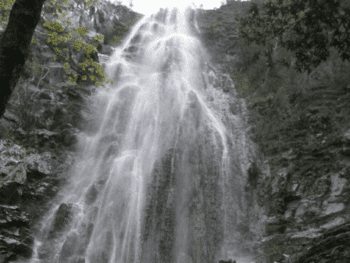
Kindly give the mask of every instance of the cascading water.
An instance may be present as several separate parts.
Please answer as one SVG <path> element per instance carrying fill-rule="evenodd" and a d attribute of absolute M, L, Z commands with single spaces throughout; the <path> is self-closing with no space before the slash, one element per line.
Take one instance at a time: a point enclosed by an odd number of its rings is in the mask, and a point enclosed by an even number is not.
<path fill-rule="evenodd" d="M 242 242 L 234 227 L 247 220 L 243 190 L 248 162 L 248 145 L 241 117 L 232 114 L 229 109 L 229 94 L 215 87 L 214 74 L 205 58 L 206 54 L 194 33 L 197 29 L 193 10 L 187 9 L 183 12 L 175 8 L 163 10 L 156 14 L 145 18 L 136 25 L 122 47 L 116 49 L 106 66 L 106 71 L 115 83 L 97 91 L 92 98 L 93 103 L 90 107 L 96 108 L 95 121 L 79 137 L 79 148 L 77 160 L 69 172 L 70 180 L 61 193 L 59 202 L 42 221 L 43 229 L 36 240 L 35 253 L 30 262 L 75 263 L 200 263 L 214 263 L 229 256 L 238 258 L 239 254 L 238 244 Z"/>

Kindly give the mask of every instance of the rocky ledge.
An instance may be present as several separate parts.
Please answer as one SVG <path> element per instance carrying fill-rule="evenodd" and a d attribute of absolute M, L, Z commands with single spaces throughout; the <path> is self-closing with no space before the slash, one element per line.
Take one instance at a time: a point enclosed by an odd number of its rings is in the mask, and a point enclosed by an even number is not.
<path fill-rule="evenodd" d="M 65 182 L 63 170 L 64 172 L 70 164 L 69 152 L 58 154 L 51 154 L 47 152 L 39 153 L 34 149 L 29 150 L 6 140 L 0 140 L 0 235 L 0 261 L 5 263 L 16 260 L 20 258 L 30 258 L 32 254 L 32 247 L 34 240 L 33 233 L 40 217 L 50 207 L 51 203 L 61 184 Z"/>

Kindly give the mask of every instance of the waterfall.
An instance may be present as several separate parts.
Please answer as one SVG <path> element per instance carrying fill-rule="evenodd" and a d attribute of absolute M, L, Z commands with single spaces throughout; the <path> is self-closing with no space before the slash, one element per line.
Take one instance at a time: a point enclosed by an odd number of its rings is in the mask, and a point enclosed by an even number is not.
<path fill-rule="evenodd" d="M 93 93 L 89 107 L 95 109 L 94 120 L 86 125 L 86 130 L 79 135 L 77 158 L 69 173 L 69 181 L 62 191 L 57 202 L 43 219 L 41 232 L 36 239 L 34 255 L 30 262 L 75 263 L 213 263 L 230 256 L 238 258 L 240 252 L 238 247 L 243 241 L 237 230 L 237 226 L 247 221 L 247 208 L 244 199 L 244 188 L 249 155 L 249 145 L 245 130 L 245 122 L 239 114 L 234 115 L 230 110 L 229 99 L 244 111 L 244 103 L 226 93 L 220 87 L 225 76 L 217 71 L 208 61 L 208 56 L 198 38 L 199 33 L 194 11 L 188 8 L 184 11 L 175 8 L 162 10 L 156 14 L 143 18 L 134 28 L 122 45 L 116 49 L 106 64 L 106 72 L 115 82 Z M 226 76 L 226 85 L 234 87 L 231 79 Z"/>

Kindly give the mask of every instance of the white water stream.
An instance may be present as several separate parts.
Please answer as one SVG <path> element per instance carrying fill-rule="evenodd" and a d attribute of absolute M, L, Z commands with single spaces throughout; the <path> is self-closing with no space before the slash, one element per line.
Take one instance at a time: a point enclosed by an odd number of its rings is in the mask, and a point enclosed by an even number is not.
<path fill-rule="evenodd" d="M 79 136 L 77 160 L 69 171 L 70 183 L 60 192 L 61 199 L 43 219 L 41 233 L 36 239 L 35 254 L 30 262 L 71 263 L 213 263 L 229 257 L 238 259 L 240 255 L 237 245 L 242 242 L 235 229 L 238 224 L 247 220 L 243 192 L 248 162 L 248 140 L 245 134 L 244 122 L 241 117 L 230 112 L 229 94 L 223 92 L 213 67 L 209 65 L 208 57 L 196 35 L 198 31 L 193 10 L 168 9 L 143 19 L 134 28 L 122 46 L 115 50 L 106 66 L 106 71 L 115 83 L 97 91 L 92 98 L 96 121 L 87 125 L 86 132 Z M 226 85 L 234 86 L 228 77 Z"/>

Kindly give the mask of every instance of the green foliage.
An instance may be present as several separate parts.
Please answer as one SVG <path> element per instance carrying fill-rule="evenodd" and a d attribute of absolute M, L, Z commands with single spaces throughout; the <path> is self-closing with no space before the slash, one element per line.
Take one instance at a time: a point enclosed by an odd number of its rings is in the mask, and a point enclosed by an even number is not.
<path fill-rule="evenodd" d="M 349 38 L 350 30 L 350 8 L 335 0 L 297 0 L 293 1 L 287 0 L 268 0 L 263 3 L 263 8 L 262 13 L 258 8 L 257 4 L 253 2 L 249 11 L 249 16 L 239 19 L 240 29 L 239 34 L 248 44 L 255 43 L 265 47 L 265 51 L 258 54 L 263 55 L 270 61 L 274 48 L 278 47 L 273 45 L 277 42 L 279 46 L 293 52 L 295 59 L 295 68 L 299 71 L 306 71 L 311 72 L 311 68 L 317 67 L 321 62 L 326 60 L 330 55 L 330 49 L 333 47 L 339 52 L 342 60 L 350 60 L 350 42 Z"/>
<path fill-rule="evenodd" d="M 324 136 L 335 138 L 350 128 L 350 116 L 350 77 L 347 73 L 350 69 L 350 62 L 342 60 L 335 50 L 331 49 L 329 59 L 322 63 L 308 74 L 299 72 L 293 67 L 282 67 L 279 61 L 283 57 L 291 66 L 294 60 L 293 53 L 282 48 L 272 52 L 272 66 L 268 68 L 266 56 L 255 57 L 255 53 L 265 47 L 256 45 L 247 46 L 243 41 L 238 41 L 235 48 L 237 59 L 235 65 L 236 70 L 231 75 L 235 83 L 235 87 L 239 96 L 246 99 L 249 108 L 252 112 L 250 120 L 253 125 L 253 137 L 264 154 L 271 156 L 290 149 L 308 151 L 322 147 L 329 141 Z M 320 109 L 316 114 L 310 114 L 307 108 L 311 105 Z M 332 95 L 329 99 L 321 94 L 321 90 L 324 90 Z M 313 95 L 315 90 L 319 90 L 318 95 Z M 323 136 L 318 137 L 318 133 L 323 133 Z M 339 97 L 334 98 L 337 93 Z"/>
<path fill-rule="evenodd" d="M 96 62 L 93 61 L 90 55 L 97 52 L 96 46 L 98 45 L 98 42 L 103 41 L 104 37 L 103 35 L 99 35 L 94 37 L 94 44 L 89 44 L 85 43 L 83 38 L 78 37 L 85 37 L 89 32 L 85 27 L 77 26 L 75 29 L 75 31 L 70 28 L 68 33 L 68 28 L 70 24 L 69 18 L 63 22 L 66 24 L 66 29 L 62 23 L 56 21 L 52 22 L 46 21 L 43 26 L 49 29 L 53 32 L 46 31 L 49 36 L 47 42 L 51 43 L 55 46 L 61 43 L 65 43 L 70 42 L 73 44 L 69 45 L 77 51 L 84 50 L 86 57 L 85 62 L 79 64 L 83 71 L 85 71 L 87 66 L 91 74 L 88 75 L 91 81 L 95 82 L 96 87 L 100 85 L 105 87 L 103 83 L 106 81 L 106 83 L 113 82 L 113 80 L 107 80 L 107 74 L 103 71 L 103 66 Z M 62 51 L 56 47 L 54 49 L 57 56 L 63 57 L 65 52 L 64 65 L 65 71 L 67 75 L 72 75 L 67 80 L 75 84 L 80 74 L 72 74 L 70 68 L 72 68 L 70 56 L 67 54 L 69 50 L 66 48 Z M 63 20 L 65 17 L 67 12 L 63 12 L 63 8 L 59 5 L 58 9 L 60 14 L 57 15 L 59 19 Z M 87 75 L 81 75 L 81 80 L 87 80 Z M 89 6 L 93 4 L 93 1 L 86 2 L 86 6 Z M 57 57 L 54 57 L 53 60 L 57 60 Z M 58 33 L 63 33 L 59 36 Z M 104 80 L 102 82 L 98 79 Z"/>
<path fill-rule="evenodd" d="M 252 115 L 260 117 L 250 118 L 255 127 L 253 130 L 255 141 L 259 144 L 262 151 L 266 153 L 274 151 L 282 147 L 280 132 L 280 124 L 283 119 L 291 118 L 291 106 L 288 100 L 288 96 L 298 91 L 302 83 L 297 83 L 294 77 L 297 72 L 291 68 L 273 67 L 269 68 L 267 58 L 263 56 L 256 56 L 257 52 L 261 51 L 263 47 L 255 44 L 248 47 L 243 40 L 238 40 L 235 48 L 237 56 L 237 60 L 235 67 L 237 70 L 231 73 L 239 97 L 246 99 L 251 110 L 258 111 L 260 115 Z M 276 51 L 275 57 L 283 56 L 287 57 L 289 55 L 280 51 Z M 265 119 L 268 114 L 275 117 Z"/>
<path fill-rule="evenodd" d="M 75 84 L 81 72 L 80 70 L 75 68 L 78 74 L 73 75 L 71 69 L 73 68 L 70 50 L 66 44 L 71 43 L 71 47 L 78 51 L 83 50 L 86 58 L 84 63 L 80 65 L 84 71 L 87 66 L 90 74 L 80 76 L 82 80 L 87 80 L 87 76 L 94 82 L 96 86 L 101 86 L 105 87 L 104 83 L 113 83 L 113 80 L 107 80 L 107 75 L 104 71 L 102 65 L 96 62 L 93 63 L 91 56 L 93 53 L 98 52 L 96 48 L 99 42 L 103 41 L 104 37 L 103 35 L 98 35 L 94 37 L 94 43 L 92 44 L 85 43 L 84 38 L 89 32 L 85 27 L 78 26 L 73 29 L 70 26 L 70 17 L 67 18 L 68 13 L 65 6 L 69 4 L 69 0 L 51 0 L 46 2 L 43 9 L 43 13 L 48 12 L 57 17 L 54 21 L 45 21 L 42 25 L 46 28 L 45 32 L 48 36 L 46 43 L 42 43 L 33 37 L 32 43 L 38 45 L 43 45 L 45 44 L 51 48 L 56 54 L 52 59 L 63 64 L 67 75 L 71 75 L 67 80 Z M 0 10 L 8 17 L 0 16 L 0 21 L 6 22 L 0 25 L 4 26 L 7 24 L 9 11 L 6 10 L 14 4 L 15 0 L 9 0 L 0 2 Z M 89 0 L 84 0 L 84 6 L 88 7 L 94 4 L 98 0 L 87 1 Z"/>
<path fill-rule="evenodd" d="M 94 35 L 94 40 L 97 45 L 99 42 L 103 42 L 104 38 L 104 35 L 96 35 L 95 37 Z"/>
<path fill-rule="evenodd" d="M 288 150 L 293 144 L 292 137 L 289 131 L 293 131 L 296 124 L 299 123 L 301 117 L 304 112 L 304 108 L 294 107 L 294 98 L 300 96 L 310 88 L 310 78 L 305 74 L 300 73 L 292 67 L 296 61 L 293 53 L 284 48 L 280 48 L 280 44 L 277 39 L 270 39 L 270 43 L 255 42 L 248 46 L 245 41 L 239 40 L 236 46 L 237 61 L 236 66 L 237 70 L 231 74 L 234 80 L 239 96 L 245 98 L 248 103 L 250 109 L 256 113 L 252 115 L 251 121 L 254 125 L 253 132 L 255 140 L 259 145 L 261 150 L 266 154 L 270 155 L 284 150 Z M 272 48 L 267 51 L 265 50 L 268 45 Z"/>

